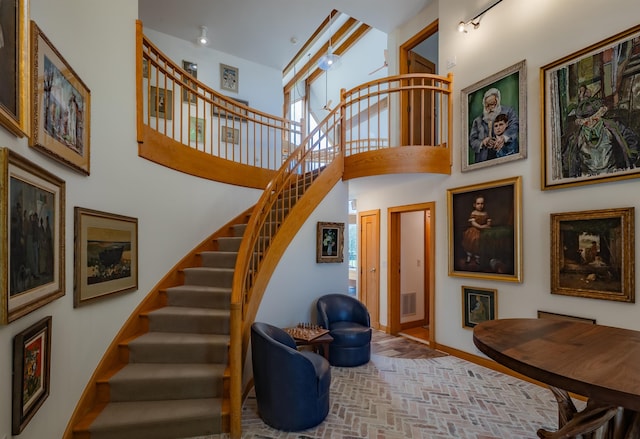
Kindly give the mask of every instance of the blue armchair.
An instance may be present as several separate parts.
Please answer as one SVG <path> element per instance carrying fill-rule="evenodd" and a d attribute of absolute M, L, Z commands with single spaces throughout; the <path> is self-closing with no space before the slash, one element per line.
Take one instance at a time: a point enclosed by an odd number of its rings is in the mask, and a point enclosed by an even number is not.
<path fill-rule="evenodd" d="M 331 374 L 329 362 L 321 356 L 312 352 L 297 350 L 294 339 L 282 329 L 263 322 L 253 322 L 251 329 L 251 342 L 254 383 L 259 415 L 265 423 L 278 430 L 295 431 L 307 429 L 319 424 L 325 419 L 329 411 Z"/>
<path fill-rule="evenodd" d="M 319 297 L 316 303 L 318 315 L 318 324 L 329 330 L 331 335 L 334 339 L 329 348 L 329 360 L 331 365 L 348 367 L 361 365 L 370 361 L 370 344 L 372 335 L 369 312 L 363 304 L 355 298 L 344 294 L 334 293 Z"/>

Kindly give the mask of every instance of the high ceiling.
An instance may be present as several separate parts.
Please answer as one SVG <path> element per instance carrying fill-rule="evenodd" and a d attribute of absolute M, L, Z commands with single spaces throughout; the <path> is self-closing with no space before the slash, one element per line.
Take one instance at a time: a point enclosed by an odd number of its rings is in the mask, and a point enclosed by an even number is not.
<path fill-rule="evenodd" d="M 429 4 L 431 0 L 157 0 L 139 0 L 139 17 L 145 27 L 188 41 L 194 41 L 200 33 L 200 26 L 206 26 L 211 48 L 281 70 L 286 66 L 327 16 L 335 9 L 386 33 L 390 32 L 407 21 Z M 298 42 L 292 44 L 292 38 Z"/>

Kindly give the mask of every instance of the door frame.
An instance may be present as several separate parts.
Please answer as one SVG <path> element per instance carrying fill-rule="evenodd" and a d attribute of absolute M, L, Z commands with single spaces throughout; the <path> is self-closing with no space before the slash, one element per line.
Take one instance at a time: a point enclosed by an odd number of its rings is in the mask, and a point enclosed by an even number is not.
<path fill-rule="evenodd" d="M 409 70 L 409 52 L 429 37 L 438 32 L 438 26 L 439 22 L 437 19 L 399 46 L 399 75 L 408 74 Z M 400 111 L 402 137 L 401 141 L 403 145 L 409 145 L 409 127 L 410 121 L 409 115 L 404 111 Z M 402 104 L 400 108 L 405 108 Z M 404 99 L 408 99 L 408 97 L 404 97 Z"/>
<path fill-rule="evenodd" d="M 415 204 L 388 208 L 388 262 L 387 308 L 388 312 L 387 317 L 389 332 L 394 335 L 401 331 L 400 304 L 400 243 L 401 229 L 400 214 L 408 212 L 423 211 L 429 214 L 429 220 L 425 232 L 425 291 L 427 291 L 425 302 L 428 306 L 429 324 L 429 343 L 435 347 L 435 219 L 436 215 L 435 202 L 427 202 Z"/>

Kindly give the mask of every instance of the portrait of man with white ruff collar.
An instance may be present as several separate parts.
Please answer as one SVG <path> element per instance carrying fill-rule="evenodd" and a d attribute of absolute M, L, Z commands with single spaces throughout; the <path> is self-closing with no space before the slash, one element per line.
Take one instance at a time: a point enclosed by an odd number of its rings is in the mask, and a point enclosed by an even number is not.
<path fill-rule="evenodd" d="M 543 189 L 592 183 L 640 176 L 640 82 L 640 25 L 602 42 L 546 66 L 542 67 L 544 94 L 543 113 L 544 127 L 544 174 Z"/>

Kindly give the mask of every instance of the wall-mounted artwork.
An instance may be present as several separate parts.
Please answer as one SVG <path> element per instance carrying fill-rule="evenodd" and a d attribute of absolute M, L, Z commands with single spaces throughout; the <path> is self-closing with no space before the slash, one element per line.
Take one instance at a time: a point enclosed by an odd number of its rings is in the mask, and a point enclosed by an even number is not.
<path fill-rule="evenodd" d="M 524 60 L 462 90 L 461 96 L 464 148 L 462 148 L 462 172 L 477 169 L 515 160 L 526 158 L 527 154 L 526 129 L 526 62 Z"/>
<path fill-rule="evenodd" d="M 495 320 L 497 317 L 497 289 L 492 289 L 480 288 L 476 287 L 462 286 L 462 326 L 465 328 L 473 328 L 478 324 L 490 320 Z"/>
<path fill-rule="evenodd" d="M 582 297 L 635 303 L 634 281 L 635 281 L 634 207 L 551 214 L 551 293 Z"/>
<path fill-rule="evenodd" d="M 319 263 L 339 263 L 343 262 L 344 243 L 344 223 L 326 222 L 317 222 L 317 237 L 316 260 Z"/>
<path fill-rule="evenodd" d="M 228 97 L 231 101 L 231 102 L 225 101 L 214 97 L 212 107 L 212 115 L 220 118 L 221 119 L 232 120 L 245 122 L 247 121 L 246 117 L 248 113 L 247 107 L 249 106 L 249 102 L 245 100 Z M 235 105 L 233 101 L 234 101 L 242 105 Z"/>
<path fill-rule="evenodd" d="M 541 76 L 543 91 L 542 119 L 543 133 L 542 145 L 543 171 L 542 189 L 553 189 L 635 177 L 640 176 L 640 94 L 637 89 L 640 78 L 640 72 L 636 66 L 640 59 L 640 25 L 541 67 Z"/>
<path fill-rule="evenodd" d="M 150 112 L 150 116 L 168 120 L 172 120 L 173 106 L 173 94 L 172 90 L 150 86 L 150 99 L 149 104 Z"/>
<path fill-rule="evenodd" d="M 51 334 L 52 318 L 49 316 L 42 319 L 28 328 L 15 335 L 13 342 L 12 430 L 13 435 L 20 434 L 42 405 L 49 395 L 50 387 Z"/>
<path fill-rule="evenodd" d="M 197 82 L 193 80 L 197 78 L 197 64 L 192 62 L 183 60 L 183 66 L 184 70 L 189 74 L 187 75 L 183 75 L 183 83 L 186 85 L 182 87 L 182 98 L 183 102 L 188 102 L 192 104 L 196 104 L 197 100 L 197 95 L 190 90 L 197 88 Z"/>
<path fill-rule="evenodd" d="M 220 87 L 222 90 L 226 90 L 237 93 L 239 90 L 239 70 L 238 68 L 227 65 L 220 63 Z"/>
<path fill-rule="evenodd" d="M 0 124 L 17 136 L 21 137 L 30 135 L 30 79 L 29 58 L 29 0 L 0 1 Z"/>
<path fill-rule="evenodd" d="M 31 24 L 32 48 L 32 94 L 34 102 L 30 145 L 57 160 L 84 174 L 90 175 L 90 91 L 66 61 L 32 20 Z"/>
<path fill-rule="evenodd" d="M 79 207 L 75 207 L 74 211 L 75 219 L 75 261 L 74 306 L 76 307 L 106 296 L 135 290 L 138 286 L 138 222 L 136 218 L 113 214 Z"/>
<path fill-rule="evenodd" d="M 0 148 L 0 236 L 2 240 L 0 247 L 0 324 L 9 323 L 41 307 L 65 294 L 65 261 L 64 257 L 65 211 L 65 182 L 49 172 L 6 148 Z"/>
<path fill-rule="evenodd" d="M 189 138 L 191 142 L 197 142 L 199 143 L 204 142 L 205 120 L 204 118 L 199 118 L 191 116 L 190 118 L 189 133 Z"/>
<path fill-rule="evenodd" d="M 222 142 L 234 144 L 240 144 L 240 130 L 236 128 L 233 128 L 225 126 L 220 126 L 220 141 Z"/>
<path fill-rule="evenodd" d="M 521 176 L 457 188 L 448 190 L 449 236 L 449 275 L 456 276 L 520 282 L 522 278 L 521 242 Z"/>

